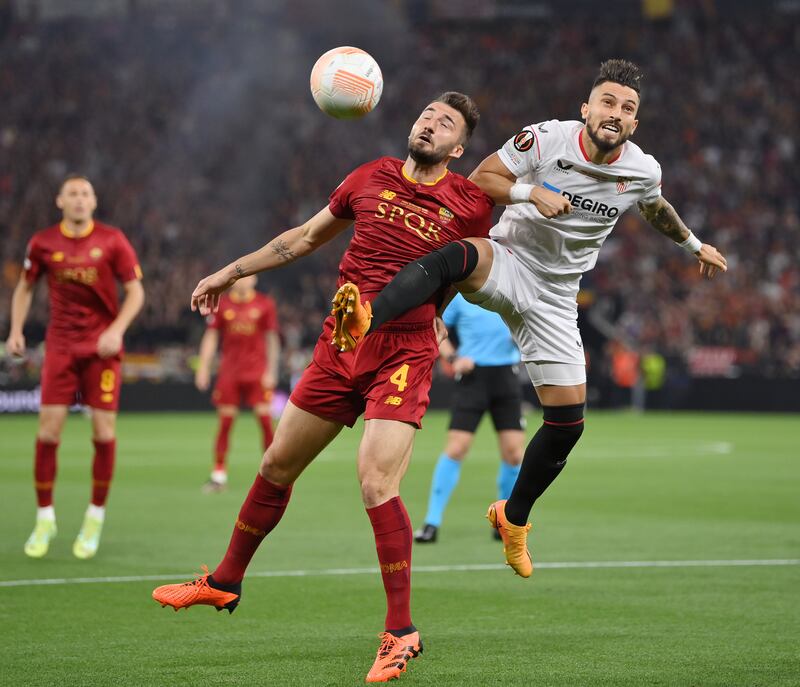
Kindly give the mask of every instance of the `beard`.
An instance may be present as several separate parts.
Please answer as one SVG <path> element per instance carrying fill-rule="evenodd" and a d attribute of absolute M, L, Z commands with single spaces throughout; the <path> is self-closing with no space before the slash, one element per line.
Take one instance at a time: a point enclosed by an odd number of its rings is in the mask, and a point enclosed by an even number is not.
<path fill-rule="evenodd" d="M 448 157 L 450 150 L 443 148 L 434 148 L 430 150 L 423 150 L 421 144 L 414 141 L 409 141 L 408 152 L 413 161 L 422 166 L 429 167 L 439 164 Z"/>
<path fill-rule="evenodd" d="M 623 130 L 619 132 L 617 140 L 613 142 L 600 138 L 598 134 L 600 129 L 606 122 L 602 122 L 593 129 L 589 126 L 586 127 L 587 132 L 591 140 L 600 151 L 606 153 L 624 144 L 630 137 L 630 133 L 626 134 Z"/>

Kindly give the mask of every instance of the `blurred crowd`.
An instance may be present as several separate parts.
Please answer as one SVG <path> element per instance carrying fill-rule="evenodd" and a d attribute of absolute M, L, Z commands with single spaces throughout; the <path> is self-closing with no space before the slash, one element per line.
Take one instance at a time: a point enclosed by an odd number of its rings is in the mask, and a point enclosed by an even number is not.
<path fill-rule="evenodd" d="M 800 376 L 800 215 L 797 166 L 800 23 L 777 12 L 746 10 L 716 16 L 710 2 L 659 21 L 606 11 L 584 22 L 562 20 L 442 22 L 432 18 L 410 27 L 403 3 L 388 3 L 377 20 L 393 30 L 338 33 L 335 27 L 307 23 L 302 11 L 288 2 L 248 13 L 233 11 L 234 3 L 216 3 L 193 12 L 191 2 L 170 13 L 141 10 L 124 17 L 82 18 L 43 22 L 7 17 L 0 28 L 0 260 L 0 336 L 6 336 L 11 294 L 29 235 L 59 219 L 53 201 L 61 177 L 75 170 L 91 177 L 100 199 L 99 218 L 123 228 L 138 252 L 146 278 L 147 304 L 127 339 L 130 351 L 152 351 L 165 346 L 194 347 L 204 324 L 188 310 L 188 296 L 200 277 L 319 211 L 342 178 L 357 165 L 382 154 L 404 157 L 407 132 L 421 107 L 441 90 L 461 90 L 474 96 L 484 115 L 467 153 L 453 168 L 464 174 L 526 124 L 551 118 L 576 119 L 601 59 L 623 56 L 639 62 L 647 73 L 635 141 L 662 163 L 664 194 L 699 237 L 723 250 L 731 270 L 711 282 L 702 282 L 695 262 L 631 213 L 623 217 L 582 286 L 581 306 L 603 324 L 587 334 L 588 347 L 602 364 L 610 337 L 631 349 L 685 362 L 690 350 L 706 346 L 734 348 L 738 368 L 772 376 Z M 260 287 L 277 298 L 285 351 L 284 376 L 296 375 L 307 361 L 335 285 L 337 263 L 349 233 L 298 264 L 261 277 Z M 308 92 L 308 74 L 318 54 L 336 45 L 355 43 L 371 52 L 382 66 L 386 85 L 378 110 L 358 122 L 338 122 L 318 112 Z M 27 331 L 30 341 L 38 342 L 47 319 L 45 288 L 40 288 Z"/>

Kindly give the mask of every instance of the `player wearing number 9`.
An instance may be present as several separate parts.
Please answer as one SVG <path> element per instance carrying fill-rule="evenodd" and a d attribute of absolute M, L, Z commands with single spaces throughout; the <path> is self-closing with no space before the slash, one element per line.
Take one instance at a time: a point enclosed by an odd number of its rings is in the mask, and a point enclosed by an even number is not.
<path fill-rule="evenodd" d="M 397 677 L 421 650 L 419 635 L 411 620 L 410 603 L 411 523 L 399 495 L 400 481 L 407 468 L 415 435 L 427 406 L 433 366 L 439 354 L 433 322 L 444 295 L 439 292 L 418 307 L 382 327 L 357 354 L 341 352 L 332 342 L 334 316 L 326 319 L 311 362 L 291 396 L 251 490 L 242 507 L 226 555 L 218 567 L 191 587 L 170 584 L 153 591 L 158 602 L 178 608 L 201 603 L 232 609 L 238 602 L 245 570 L 261 541 L 278 523 L 287 506 L 294 481 L 339 432 L 363 414 L 366 422 L 356 461 L 362 496 L 373 530 L 388 606 L 379 654 L 367 677 L 368 683 Z M 471 182 L 447 169 L 449 162 L 461 156 L 479 116 L 473 101 L 460 93 L 446 93 L 426 106 L 410 130 L 407 160 L 384 157 L 356 168 L 333 193 L 328 204 L 303 225 L 286 231 L 261 248 L 202 280 L 192 295 L 192 307 L 207 315 L 217 306 L 220 294 L 242 276 L 282 266 L 310 253 L 355 223 L 353 236 L 340 264 L 339 284 L 355 281 L 365 294 L 378 293 L 404 264 L 439 246 L 471 236 L 487 236 L 493 202 Z"/>
<path fill-rule="evenodd" d="M 74 556 L 83 559 L 94 557 L 98 548 L 115 459 L 115 424 L 120 392 L 120 369 L 123 335 L 144 303 L 140 269 L 135 252 L 121 230 L 92 220 L 97 201 L 91 182 L 83 176 L 72 175 L 63 181 L 55 202 L 64 217 L 60 223 L 35 233 L 29 242 L 23 272 L 12 297 L 11 326 L 6 348 L 11 355 L 22 356 L 26 352 L 23 330 L 37 280 L 46 274 L 50 301 L 50 317 L 46 337 L 46 350 L 41 382 L 41 403 L 35 455 L 35 484 L 38 506 L 36 527 L 23 548 L 28 556 L 39 559 L 45 555 L 56 532 L 53 492 L 56 470 L 56 454 L 69 406 L 78 400 L 91 408 L 94 450 L 91 501 L 73 549 Z M 117 285 L 122 284 L 125 299 L 118 304 Z"/>

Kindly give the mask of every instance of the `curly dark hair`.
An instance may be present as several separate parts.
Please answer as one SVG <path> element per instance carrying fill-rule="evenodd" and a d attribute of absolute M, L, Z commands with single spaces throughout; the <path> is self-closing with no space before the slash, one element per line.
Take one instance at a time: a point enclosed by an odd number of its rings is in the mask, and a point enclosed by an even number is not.
<path fill-rule="evenodd" d="M 641 82 L 643 78 L 643 74 L 639 66 L 632 62 L 622 59 L 610 59 L 605 61 L 600 65 L 600 69 L 592 85 L 592 89 L 605 82 L 613 82 L 630 88 L 634 90 L 641 96 Z"/>

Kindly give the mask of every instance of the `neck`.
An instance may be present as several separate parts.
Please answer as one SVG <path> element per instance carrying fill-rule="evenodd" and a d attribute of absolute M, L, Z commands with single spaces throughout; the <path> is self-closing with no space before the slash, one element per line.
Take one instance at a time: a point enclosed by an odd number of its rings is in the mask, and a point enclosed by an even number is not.
<path fill-rule="evenodd" d="M 79 237 L 87 233 L 93 225 L 93 221 L 91 218 L 84 220 L 72 220 L 65 217 L 61 224 L 63 231 L 72 237 Z"/>
<path fill-rule="evenodd" d="M 403 166 L 403 172 L 406 177 L 419 183 L 426 184 L 431 184 L 435 183 L 444 177 L 447 173 L 448 158 L 441 162 L 431 166 L 425 166 L 418 163 L 408 156 Z"/>
<path fill-rule="evenodd" d="M 607 151 L 599 149 L 589 135 L 585 125 L 581 132 L 580 137 L 584 152 L 591 162 L 598 165 L 607 164 L 615 160 L 620 156 L 622 146 L 617 146 Z"/>

